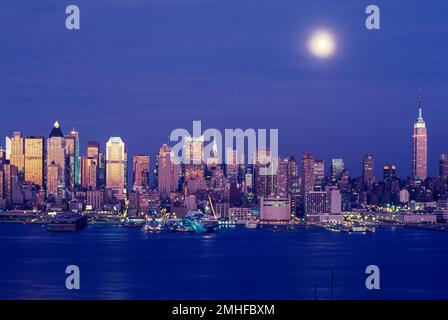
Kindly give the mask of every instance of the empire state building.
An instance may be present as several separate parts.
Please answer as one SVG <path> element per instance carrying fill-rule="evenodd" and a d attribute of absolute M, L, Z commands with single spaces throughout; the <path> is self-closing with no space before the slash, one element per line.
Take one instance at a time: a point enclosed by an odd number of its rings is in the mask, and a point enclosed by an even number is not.
<path fill-rule="evenodd" d="M 418 117 L 414 124 L 413 133 L 413 174 L 414 178 L 424 180 L 427 178 L 427 130 L 425 122 L 422 115 L 422 104 L 420 100 L 418 111 Z"/>

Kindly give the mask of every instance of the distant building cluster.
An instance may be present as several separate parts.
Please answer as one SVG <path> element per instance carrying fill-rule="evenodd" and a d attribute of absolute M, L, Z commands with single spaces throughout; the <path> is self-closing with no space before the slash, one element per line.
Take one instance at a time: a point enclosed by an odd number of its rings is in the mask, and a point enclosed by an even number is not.
<path fill-rule="evenodd" d="M 217 147 L 208 158 L 204 160 L 204 141 L 203 137 L 186 139 L 183 150 L 192 163 L 175 164 L 173 152 L 168 144 L 163 144 L 151 164 L 149 155 L 135 155 L 128 160 L 125 142 L 119 137 L 110 137 L 102 151 L 99 142 L 89 141 L 84 154 L 80 151 L 79 133 L 74 129 L 65 135 L 56 121 L 47 138 L 40 136 L 22 136 L 22 132 L 13 132 L 12 136 L 6 138 L 6 146 L 0 150 L 0 209 L 18 209 L 67 211 L 118 212 L 125 210 L 130 215 L 140 216 L 159 211 L 172 212 L 180 216 L 194 210 L 214 210 L 219 217 L 231 220 L 246 220 L 255 215 L 263 221 L 286 221 L 303 216 L 338 215 L 343 211 L 377 206 L 406 205 L 415 202 L 428 202 L 446 199 L 448 194 L 448 154 L 441 154 L 439 176 L 427 178 L 427 132 L 420 102 L 418 116 L 414 124 L 412 139 L 412 176 L 403 180 L 397 177 L 397 167 L 393 164 L 384 165 L 382 180 L 375 177 L 375 160 L 372 154 L 366 154 L 362 160 L 362 177 L 351 177 L 342 157 L 331 159 L 328 169 L 324 160 L 316 158 L 311 152 L 304 152 L 301 164 L 292 156 L 280 157 L 272 159 L 268 148 L 259 149 L 255 151 L 253 164 L 241 164 L 248 155 L 238 154 L 236 150 L 225 150 L 225 164 L 220 164 Z M 278 171 L 271 174 L 259 174 L 267 162 L 266 157 L 271 161 L 278 161 Z"/>

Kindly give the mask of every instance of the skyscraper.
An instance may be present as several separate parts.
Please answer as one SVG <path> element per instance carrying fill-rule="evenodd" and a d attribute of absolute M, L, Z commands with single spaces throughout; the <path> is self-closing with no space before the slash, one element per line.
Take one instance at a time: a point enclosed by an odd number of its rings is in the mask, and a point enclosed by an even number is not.
<path fill-rule="evenodd" d="M 414 178 L 424 180 L 427 178 L 427 130 L 425 122 L 422 115 L 422 103 L 420 100 L 418 110 L 418 119 L 414 122 L 413 135 L 413 156 L 412 160 L 413 174 Z"/>
<path fill-rule="evenodd" d="M 440 155 L 439 166 L 439 176 L 444 179 L 448 179 L 448 154 L 442 154 Z"/>
<path fill-rule="evenodd" d="M 337 181 L 345 166 L 342 158 L 336 158 L 332 159 L 331 173 L 331 177 L 333 181 Z"/>
<path fill-rule="evenodd" d="M 185 182 L 188 182 L 188 180 L 196 178 L 204 179 L 204 136 L 197 137 L 185 137 L 185 143 L 183 147 L 183 154 L 185 162 L 184 166 L 185 172 Z"/>
<path fill-rule="evenodd" d="M 363 162 L 362 175 L 364 186 L 370 186 L 375 180 L 374 164 L 374 160 L 373 155 L 369 153 L 364 156 Z"/>
<path fill-rule="evenodd" d="M 315 190 L 320 191 L 322 191 L 324 186 L 325 170 L 325 164 L 324 160 L 319 159 L 315 159 L 314 162 L 314 184 Z"/>
<path fill-rule="evenodd" d="M 81 168 L 79 146 L 79 133 L 73 128 L 69 135 L 65 136 L 66 146 L 67 166 L 69 170 L 67 173 L 67 177 L 68 185 L 72 191 L 78 190 L 81 184 Z"/>
<path fill-rule="evenodd" d="M 16 167 L 19 172 L 23 174 L 24 172 L 24 166 L 25 161 L 24 152 L 24 140 L 22 136 L 21 132 L 14 132 L 13 135 L 10 140 L 11 140 L 11 147 L 10 164 Z"/>
<path fill-rule="evenodd" d="M 133 158 L 133 190 L 149 190 L 149 172 L 150 162 L 149 155 L 135 155 Z"/>
<path fill-rule="evenodd" d="M 87 147 L 87 155 L 82 157 L 81 166 L 82 177 L 81 182 L 83 190 L 96 190 L 99 186 L 99 143 L 95 141 L 89 141 Z"/>
<path fill-rule="evenodd" d="M 127 181 L 127 155 L 125 147 L 125 144 L 120 137 L 111 137 L 108 141 L 106 145 L 106 188 L 112 191 L 113 196 L 117 199 L 121 200 L 125 199 L 126 195 Z"/>
<path fill-rule="evenodd" d="M 44 174 L 45 166 L 44 168 L 45 158 L 45 143 L 44 137 L 36 136 L 30 136 L 25 138 L 25 145 L 24 149 L 25 157 L 25 161 L 24 165 L 25 169 L 25 181 L 33 183 L 43 188 L 44 186 Z"/>
<path fill-rule="evenodd" d="M 254 152 L 253 159 L 255 159 L 254 169 L 255 175 L 255 185 L 257 198 L 264 197 L 269 197 L 275 193 L 274 189 L 275 185 L 275 181 L 277 172 L 274 171 L 275 166 L 278 166 L 278 158 L 272 157 L 269 149 L 264 147 L 258 147 Z"/>
<path fill-rule="evenodd" d="M 163 144 L 160 150 L 158 157 L 158 163 L 157 170 L 158 178 L 157 176 L 158 186 L 158 190 L 159 194 L 165 197 L 169 196 L 171 192 L 175 192 L 178 188 L 179 170 L 179 165 L 174 164 L 173 157 L 174 156 L 168 145 Z"/>
<path fill-rule="evenodd" d="M 99 152 L 99 143 L 95 141 L 89 141 L 87 147 L 87 157 L 95 159 L 98 164 Z"/>
<path fill-rule="evenodd" d="M 226 160 L 225 158 L 226 166 L 226 172 L 228 179 L 232 182 L 236 182 L 238 173 L 239 166 L 238 161 L 238 157 L 237 150 L 231 149 L 233 148 L 228 148 L 226 151 Z"/>
<path fill-rule="evenodd" d="M 50 133 L 49 137 L 47 141 L 47 159 L 46 157 L 47 170 L 49 170 L 51 166 L 57 166 L 57 194 L 51 194 L 56 198 L 61 199 L 65 199 L 66 186 L 68 179 L 66 180 L 67 176 L 66 167 L 66 153 L 65 146 L 66 148 L 66 143 L 65 139 L 58 122 L 56 121 Z"/>
<path fill-rule="evenodd" d="M 305 194 L 309 192 L 314 191 L 314 180 L 315 182 L 314 173 L 314 161 L 313 156 L 311 152 L 305 152 L 303 156 L 302 165 L 302 194 L 305 198 Z"/>
<path fill-rule="evenodd" d="M 47 167 L 46 188 L 47 197 L 59 198 L 58 188 L 59 184 L 59 166 L 54 162 L 56 161 L 52 161 Z"/>

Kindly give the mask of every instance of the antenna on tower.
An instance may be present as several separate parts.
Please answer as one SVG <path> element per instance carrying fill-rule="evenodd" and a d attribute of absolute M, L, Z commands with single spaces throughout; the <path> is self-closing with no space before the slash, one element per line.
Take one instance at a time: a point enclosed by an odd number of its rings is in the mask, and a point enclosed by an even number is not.
<path fill-rule="evenodd" d="M 422 116 L 422 90 L 420 87 L 418 90 L 419 94 L 419 98 L 418 111 L 418 118 L 420 119 L 424 118 Z"/>

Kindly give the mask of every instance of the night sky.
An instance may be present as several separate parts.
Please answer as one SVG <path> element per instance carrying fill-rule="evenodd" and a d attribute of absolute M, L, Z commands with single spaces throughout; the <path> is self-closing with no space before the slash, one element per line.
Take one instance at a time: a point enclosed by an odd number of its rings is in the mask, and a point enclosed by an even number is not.
<path fill-rule="evenodd" d="M 423 90 L 424 115 L 428 128 L 429 167 L 431 176 L 437 173 L 439 153 L 448 151 L 447 137 L 448 99 L 448 1 L 444 0 L 372 0 L 311 0 L 125 0 L 1 0 L 0 5 L 0 136 L 11 135 L 15 129 L 26 135 L 48 135 L 55 120 L 59 120 L 65 134 L 74 126 L 80 133 L 83 154 L 88 140 L 98 140 L 103 148 L 109 136 L 122 136 L 130 156 L 136 153 L 149 153 L 153 157 L 175 127 L 191 129 L 193 120 L 202 120 L 204 128 L 279 128 L 280 155 L 293 154 L 300 160 L 304 151 L 310 151 L 328 163 L 332 157 L 343 157 L 352 175 L 359 175 L 363 153 L 370 152 L 375 155 L 377 174 L 384 163 L 397 164 L 399 176 L 409 176 L 411 168 L 411 136 L 413 122 L 417 116 L 418 88 Z M 309 34 L 320 27 L 330 30 L 337 39 L 337 51 L 331 59 L 320 60 L 310 55 L 306 47 Z M 77 4 L 81 11 L 81 30 L 72 32 L 65 28 L 65 6 Z M 381 31 L 365 29 L 365 7 L 374 3 L 381 8 Z"/>

